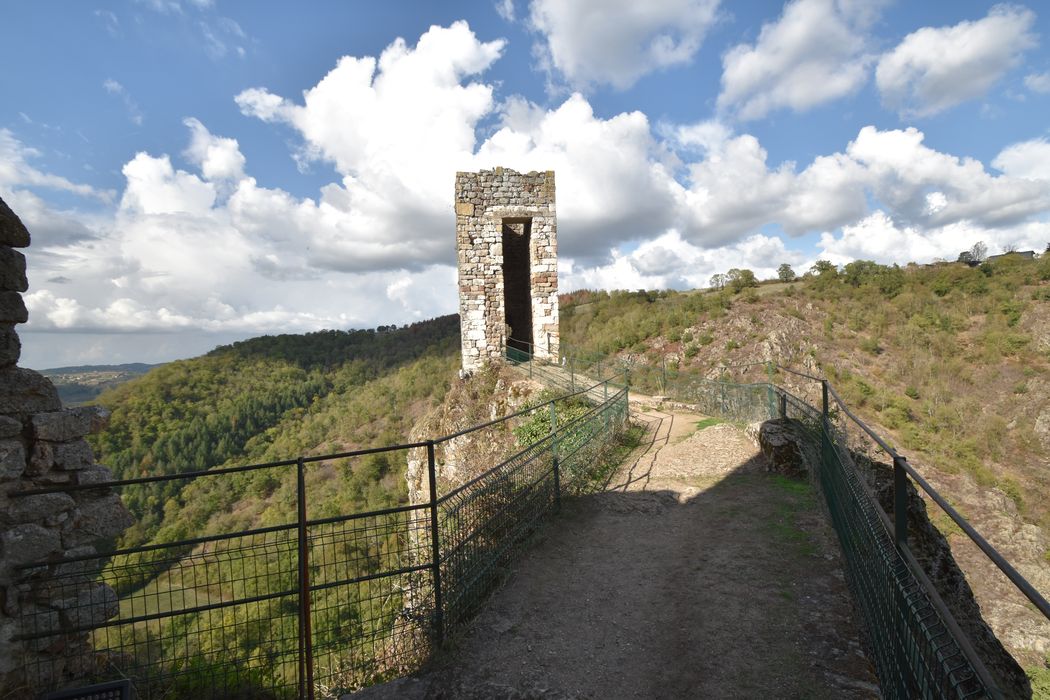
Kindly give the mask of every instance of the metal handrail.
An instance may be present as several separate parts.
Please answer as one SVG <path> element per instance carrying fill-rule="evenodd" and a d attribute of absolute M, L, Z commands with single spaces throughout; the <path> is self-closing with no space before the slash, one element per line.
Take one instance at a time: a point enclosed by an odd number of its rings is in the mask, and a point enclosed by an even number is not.
<path fill-rule="evenodd" d="M 982 536 L 973 527 L 961 514 L 944 499 L 928 481 L 920 475 L 910 463 L 850 410 L 837 392 L 828 384 L 828 392 L 835 400 L 842 412 L 861 428 L 865 433 L 893 458 L 903 469 L 922 489 L 982 551 L 1046 618 L 1050 621 L 1050 603 Z"/>

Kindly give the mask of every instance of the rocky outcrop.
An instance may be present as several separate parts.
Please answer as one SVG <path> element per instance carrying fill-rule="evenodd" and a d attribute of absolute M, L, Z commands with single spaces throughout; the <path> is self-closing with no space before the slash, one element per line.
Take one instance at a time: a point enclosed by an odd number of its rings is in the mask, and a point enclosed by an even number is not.
<path fill-rule="evenodd" d="M 758 442 L 768 464 L 768 471 L 794 478 L 805 478 L 809 471 L 807 456 L 803 452 L 806 441 L 805 435 L 797 421 L 786 419 L 776 419 L 763 422 L 758 431 Z"/>
<path fill-rule="evenodd" d="M 95 661 L 89 638 L 89 629 L 113 617 L 118 611 L 117 595 L 110 587 L 77 570 L 73 560 L 95 554 L 97 544 L 117 538 L 131 523 L 131 516 L 117 495 L 103 486 L 113 478 L 108 469 L 96 464 L 85 436 L 104 428 L 109 414 L 94 407 L 63 409 L 55 388 L 47 378 L 34 371 L 17 367 L 21 346 L 14 326 L 28 319 L 21 293 L 28 289 L 25 257 L 14 248 L 29 246 L 31 236 L 17 216 L 0 199 L 0 695 L 5 698 L 36 697 L 38 690 L 61 686 L 92 674 Z M 64 490 L 21 496 L 23 492 L 59 486 Z M 64 489 L 87 484 L 100 486 L 92 489 Z"/>
<path fill-rule="evenodd" d="M 467 427 L 484 423 L 518 411 L 541 390 L 541 386 L 515 376 L 500 362 L 485 364 L 482 369 L 454 385 L 441 405 L 421 420 L 413 431 L 412 441 L 422 441 L 452 434 Z M 465 483 L 496 464 L 508 454 L 516 442 L 510 426 L 504 423 L 435 444 L 435 461 L 439 495 Z M 425 503 L 430 500 L 426 449 L 418 448 L 410 451 L 406 475 L 410 503 Z"/>

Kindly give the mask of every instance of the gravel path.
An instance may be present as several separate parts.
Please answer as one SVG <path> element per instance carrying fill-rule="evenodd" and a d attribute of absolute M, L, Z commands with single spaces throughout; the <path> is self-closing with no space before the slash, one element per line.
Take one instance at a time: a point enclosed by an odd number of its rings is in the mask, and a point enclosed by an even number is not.
<path fill-rule="evenodd" d="M 469 629 L 424 674 L 360 692 L 355 697 L 400 698 L 871 698 L 879 695 L 858 638 L 837 546 L 810 485 L 766 473 L 764 458 L 742 430 L 723 424 L 695 430 L 701 416 L 682 412 L 668 413 L 649 409 L 635 416 L 651 427 L 645 444 L 624 466 L 608 492 L 564 501 L 562 513 L 546 526 Z"/>

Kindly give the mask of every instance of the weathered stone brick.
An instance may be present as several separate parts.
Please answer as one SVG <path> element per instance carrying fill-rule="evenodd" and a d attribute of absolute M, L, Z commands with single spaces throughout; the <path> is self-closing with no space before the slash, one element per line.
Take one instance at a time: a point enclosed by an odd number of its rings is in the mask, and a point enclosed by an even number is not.
<path fill-rule="evenodd" d="M 112 493 L 93 500 L 80 503 L 75 524 L 76 530 L 84 538 L 73 546 L 87 543 L 98 538 L 116 537 L 133 524 L 133 518 L 117 494 Z"/>
<path fill-rule="evenodd" d="M 47 378 L 35 371 L 16 367 L 0 368 L 0 414 L 12 415 L 51 411 L 61 408 L 61 403 L 56 389 Z"/>
<path fill-rule="evenodd" d="M 19 247 L 26 247 L 30 245 L 30 234 L 19 218 L 0 197 L 0 245 Z"/>
<path fill-rule="evenodd" d="M 39 439 L 58 442 L 73 440 L 97 431 L 105 427 L 109 418 L 109 412 L 99 407 L 79 407 L 58 411 L 35 414 L 31 419 L 34 435 Z"/>
<path fill-rule="evenodd" d="M 0 324 L 0 367 L 8 366 L 16 364 L 20 356 L 21 343 L 13 324 Z"/>
<path fill-rule="evenodd" d="M 107 584 L 96 584 L 81 592 L 77 596 L 52 602 L 51 606 L 60 611 L 63 623 L 73 628 L 94 627 L 108 620 L 117 614 L 119 610 L 119 603 L 117 595 Z"/>
<path fill-rule="evenodd" d="M 70 442 L 58 443 L 53 443 L 55 466 L 59 469 L 68 471 L 84 469 L 92 465 L 94 461 L 92 450 L 86 441 L 79 439 Z"/>
<path fill-rule="evenodd" d="M 26 260 L 24 255 L 7 245 L 0 245 L 0 290 L 7 290 L 19 292 L 25 292 L 28 288 L 28 281 L 26 275 Z"/>
<path fill-rule="evenodd" d="M 3 547 L 3 557 L 10 566 L 18 566 L 43 561 L 61 550 L 62 546 L 60 535 L 55 530 L 36 524 L 29 523 L 15 526 L 3 533 L 0 537 Z"/>
<path fill-rule="evenodd" d="M 28 319 L 28 312 L 23 300 L 21 294 L 15 291 L 0 291 L 0 323 L 14 324 L 21 323 L 25 323 Z"/>
<path fill-rule="evenodd" d="M 35 522 L 40 523 L 55 515 L 70 510 L 76 505 L 72 497 L 65 493 L 52 493 L 32 495 L 19 498 L 11 498 L 10 506 L 7 512 L 1 517 L 15 523 L 26 523 Z"/>
<path fill-rule="evenodd" d="M 2 439 L 0 443 L 0 481 L 6 481 L 20 477 L 25 471 L 27 465 L 25 449 L 21 441 L 14 439 Z"/>
<path fill-rule="evenodd" d="M 0 439 L 20 436 L 23 431 L 23 425 L 21 421 L 16 418 L 9 416 L 4 416 L 0 415 Z"/>

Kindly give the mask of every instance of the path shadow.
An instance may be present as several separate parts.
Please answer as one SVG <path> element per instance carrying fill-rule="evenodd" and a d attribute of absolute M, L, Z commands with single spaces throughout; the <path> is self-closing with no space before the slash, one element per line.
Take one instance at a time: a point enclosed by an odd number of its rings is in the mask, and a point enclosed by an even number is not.
<path fill-rule="evenodd" d="M 392 688 L 364 690 L 360 697 L 452 698 L 457 697 L 590 697 L 601 698 L 676 697 L 781 697 L 871 698 L 879 696 L 870 667 L 863 653 L 837 548 L 810 485 L 766 473 L 761 455 L 749 456 L 689 498 L 670 490 L 647 490 L 657 459 L 647 457 L 628 466 L 626 483 L 608 491 L 563 499 L 562 512 L 541 528 L 532 547 L 513 566 L 505 585 L 495 593 L 466 632 L 421 676 L 396 682 Z M 671 433 L 650 432 L 652 449 L 666 449 Z"/>

